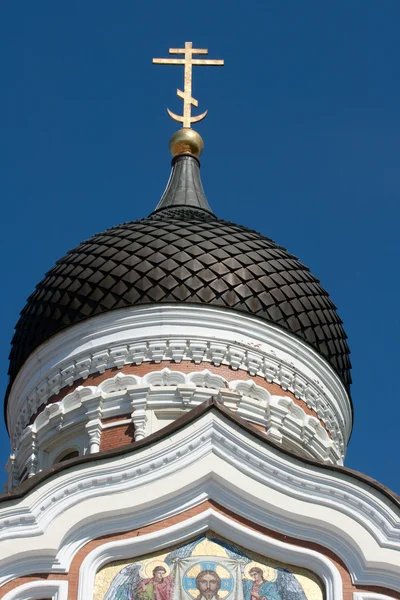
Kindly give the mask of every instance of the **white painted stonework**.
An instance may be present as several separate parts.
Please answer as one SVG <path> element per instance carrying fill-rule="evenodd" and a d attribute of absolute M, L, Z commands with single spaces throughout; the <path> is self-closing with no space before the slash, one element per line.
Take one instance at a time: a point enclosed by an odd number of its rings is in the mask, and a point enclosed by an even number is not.
<path fill-rule="evenodd" d="M 246 381 L 240 380 L 228 381 L 219 375 L 206 370 L 189 374 L 165 368 L 148 373 L 143 377 L 120 373 L 104 381 L 98 386 L 81 386 L 58 402 L 48 405 L 24 431 L 14 452 L 13 459 L 9 472 L 9 491 L 21 478 L 23 473 L 33 474 L 51 466 L 66 450 L 76 450 L 82 455 L 99 451 L 103 429 L 133 422 L 135 429 L 135 440 L 141 439 L 167 425 L 193 408 L 214 397 L 239 416 L 265 428 L 267 437 L 298 454 L 330 463 L 341 463 L 342 457 L 337 442 L 332 439 L 316 417 L 309 415 L 289 397 L 273 395 L 250 379 Z M 105 425 L 101 420 L 119 416 L 120 420 Z M 128 414 L 130 419 L 123 418 Z"/>
<path fill-rule="evenodd" d="M 111 458 L 100 458 L 68 468 L 36 485 L 32 492 L 19 499 L 0 503 L 0 585 L 13 578 L 32 573 L 67 573 L 74 555 L 90 540 L 107 534 L 129 531 L 177 515 L 210 499 L 252 522 L 297 539 L 309 540 L 331 550 L 345 562 L 355 584 L 381 586 L 400 591 L 400 514 L 398 505 L 374 487 L 346 473 L 303 461 L 279 450 L 230 419 L 213 405 L 192 421 L 153 443 Z M 329 561 L 323 562 L 320 554 L 310 555 L 298 549 L 294 562 L 315 570 L 329 582 L 327 599 L 340 599 L 335 590 L 335 571 Z M 201 531 L 209 527 L 229 538 L 259 552 L 245 532 L 239 532 L 229 519 L 225 529 L 216 516 L 212 524 L 203 521 L 199 526 Z M 86 563 L 88 571 L 81 573 L 82 585 L 80 599 L 86 597 L 88 582 L 103 555 Z M 181 534 L 176 527 L 161 542 L 170 545 Z M 268 546 L 268 553 L 274 552 L 272 541 Z M 295 550 L 283 547 L 282 552 Z"/>
<path fill-rule="evenodd" d="M 328 362 L 306 344 L 291 334 L 270 323 L 229 310 L 185 305 L 152 305 L 117 310 L 91 318 L 56 335 L 36 349 L 23 365 L 12 387 L 8 402 L 7 416 L 13 451 L 20 446 L 20 439 L 31 418 L 46 401 L 64 387 L 92 373 L 102 373 L 109 368 L 151 361 L 158 363 L 165 359 L 179 363 L 184 360 L 217 365 L 225 364 L 234 369 L 244 369 L 251 375 L 259 375 L 293 393 L 312 409 L 324 423 L 339 451 L 342 460 L 351 431 L 352 419 L 350 399 L 342 383 Z"/>
<path fill-rule="evenodd" d="M 51 600 L 68 600 L 68 581 L 50 580 L 45 581 L 35 581 L 21 585 L 4 595 L 2 600 L 30 600 L 46 598 L 51 598 Z"/>
<path fill-rule="evenodd" d="M 372 592 L 356 592 L 354 593 L 353 594 L 353 600 L 391 600 L 393 599 L 389 596 Z"/>

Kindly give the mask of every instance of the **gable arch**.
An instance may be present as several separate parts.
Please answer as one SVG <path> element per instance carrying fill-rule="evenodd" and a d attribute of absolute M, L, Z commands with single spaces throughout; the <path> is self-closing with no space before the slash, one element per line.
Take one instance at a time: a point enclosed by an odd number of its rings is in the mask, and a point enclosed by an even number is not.
<path fill-rule="evenodd" d="M 101 568 L 112 562 L 131 559 L 175 545 L 184 543 L 196 536 L 211 531 L 235 544 L 279 562 L 292 564 L 307 569 L 319 577 L 324 587 L 326 600 L 342 600 L 343 596 L 341 575 L 332 561 L 321 553 L 311 549 L 285 542 L 268 536 L 243 525 L 210 508 L 192 517 L 158 531 L 126 539 L 107 542 L 92 550 L 85 558 L 80 567 L 77 600 L 93 600 L 96 575 Z"/>

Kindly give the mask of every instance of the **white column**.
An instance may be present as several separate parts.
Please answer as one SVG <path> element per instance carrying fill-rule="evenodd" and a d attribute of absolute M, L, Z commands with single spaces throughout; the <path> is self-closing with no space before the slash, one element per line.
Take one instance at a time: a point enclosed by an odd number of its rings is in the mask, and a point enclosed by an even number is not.
<path fill-rule="evenodd" d="M 38 462 L 38 451 L 37 447 L 36 438 L 37 437 L 35 432 L 31 431 L 31 452 L 28 463 L 27 467 L 28 471 L 28 478 L 32 477 L 36 474 L 37 470 Z"/>
<path fill-rule="evenodd" d="M 90 454 L 100 452 L 100 446 L 102 427 L 101 417 L 102 415 L 102 399 L 100 395 L 95 397 L 87 400 L 85 402 L 86 413 L 88 420 L 85 427 L 88 435 L 88 453 Z"/>
<path fill-rule="evenodd" d="M 131 416 L 134 427 L 134 437 L 135 441 L 142 439 L 146 436 L 147 414 L 146 416 L 147 403 L 147 399 L 150 388 L 151 387 L 148 386 L 130 391 L 127 392 L 131 400 L 132 413 Z"/>
<path fill-rule="evenodd" d="M 6 465 L 6 471 L 8 475 L 7 481 L 4 487 L 4 491 L 11 491 L 13 487 L 15 487 L 19 482 L 16 472 L 15 465 L 15 460 L 16 458 L 14 453 L 10 454 L 10 455 Z"/>

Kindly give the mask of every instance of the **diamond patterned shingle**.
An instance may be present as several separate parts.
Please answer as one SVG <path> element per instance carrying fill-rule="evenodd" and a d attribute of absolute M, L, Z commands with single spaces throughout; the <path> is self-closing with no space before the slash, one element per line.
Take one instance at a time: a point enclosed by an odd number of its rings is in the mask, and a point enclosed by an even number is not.
<path fill-rule="evenodd" d="M 291 332 L 306 342 L 329 361 L 347 387 L 350 383 L 350 362 L 346 336 L 334 305 L 316 278 L 292 255 L 269 239 L 252 230 L 218 219 L 207 210 L 186 207 L 178 208 L 170 207 L 157 211 L 147 218 L 115 227 L 93 237 L 72 250 L 49 271 L 28 300 L 16 328 L 10 359 L 10 375 L 12 380 L 27 357 L 38 345 L 62 329 L 91 316 L 123 307 L 153 303 L 184 303 L 205 304 L 237 310 L 272 322 Z"/>
<path fill-rule="evenodd" d="M 155 303 L 181 303 L 206 304 L 241 311 L 275 323 L 303 340 L 328 360 L 348 389 L 351 382 L 349 352 L 342 323 L 330 298 L 319 282 L 299 260 L 269 239 L 247 228 L 217 219 L 210 209 L 201 183 L 198 160 L 191 155 L 182 154 L 173 159 L 173 169 L 166 189 L 155 211 L 147 218 L 115 227 L 93 237 L 69 252 L 49 271 L 28 300 L 15 329 L 10 359 L 8 396 L 12 382 L 26 358 L 43 342 L 61 330 L 92 316 L 123 307 Z"/>

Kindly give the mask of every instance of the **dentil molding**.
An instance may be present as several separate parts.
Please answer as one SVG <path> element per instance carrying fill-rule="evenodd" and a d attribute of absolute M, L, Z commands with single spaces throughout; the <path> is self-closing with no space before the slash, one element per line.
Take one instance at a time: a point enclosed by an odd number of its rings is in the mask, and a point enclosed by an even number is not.
<path fill-rule="evenodd" d="M 249 374 L 262 376 L 269 382 L 274 382 L 304 401 L 324 422 L 343 454 L 351 432 L 352 414 L 350 399 L 340 379 L 326 360 L 305 343 L 273 324 L 226 309 L 185 305 L 150 305 L 116 310 L 79 323 L 52 337 L 33 352 L 23 365 L 13 384 L 8 400 L 7 417 L 13 448 L 31 418 L 44 403 L 63 388 L 94 373 L 103 373 L 106 369 L 150 361 L 157 363 L 168 359 L 177 363 L 189 359 L 197 364 L 208 362 L 218 366 L 224 364 L 232 368 L 246 370 Z"/>

